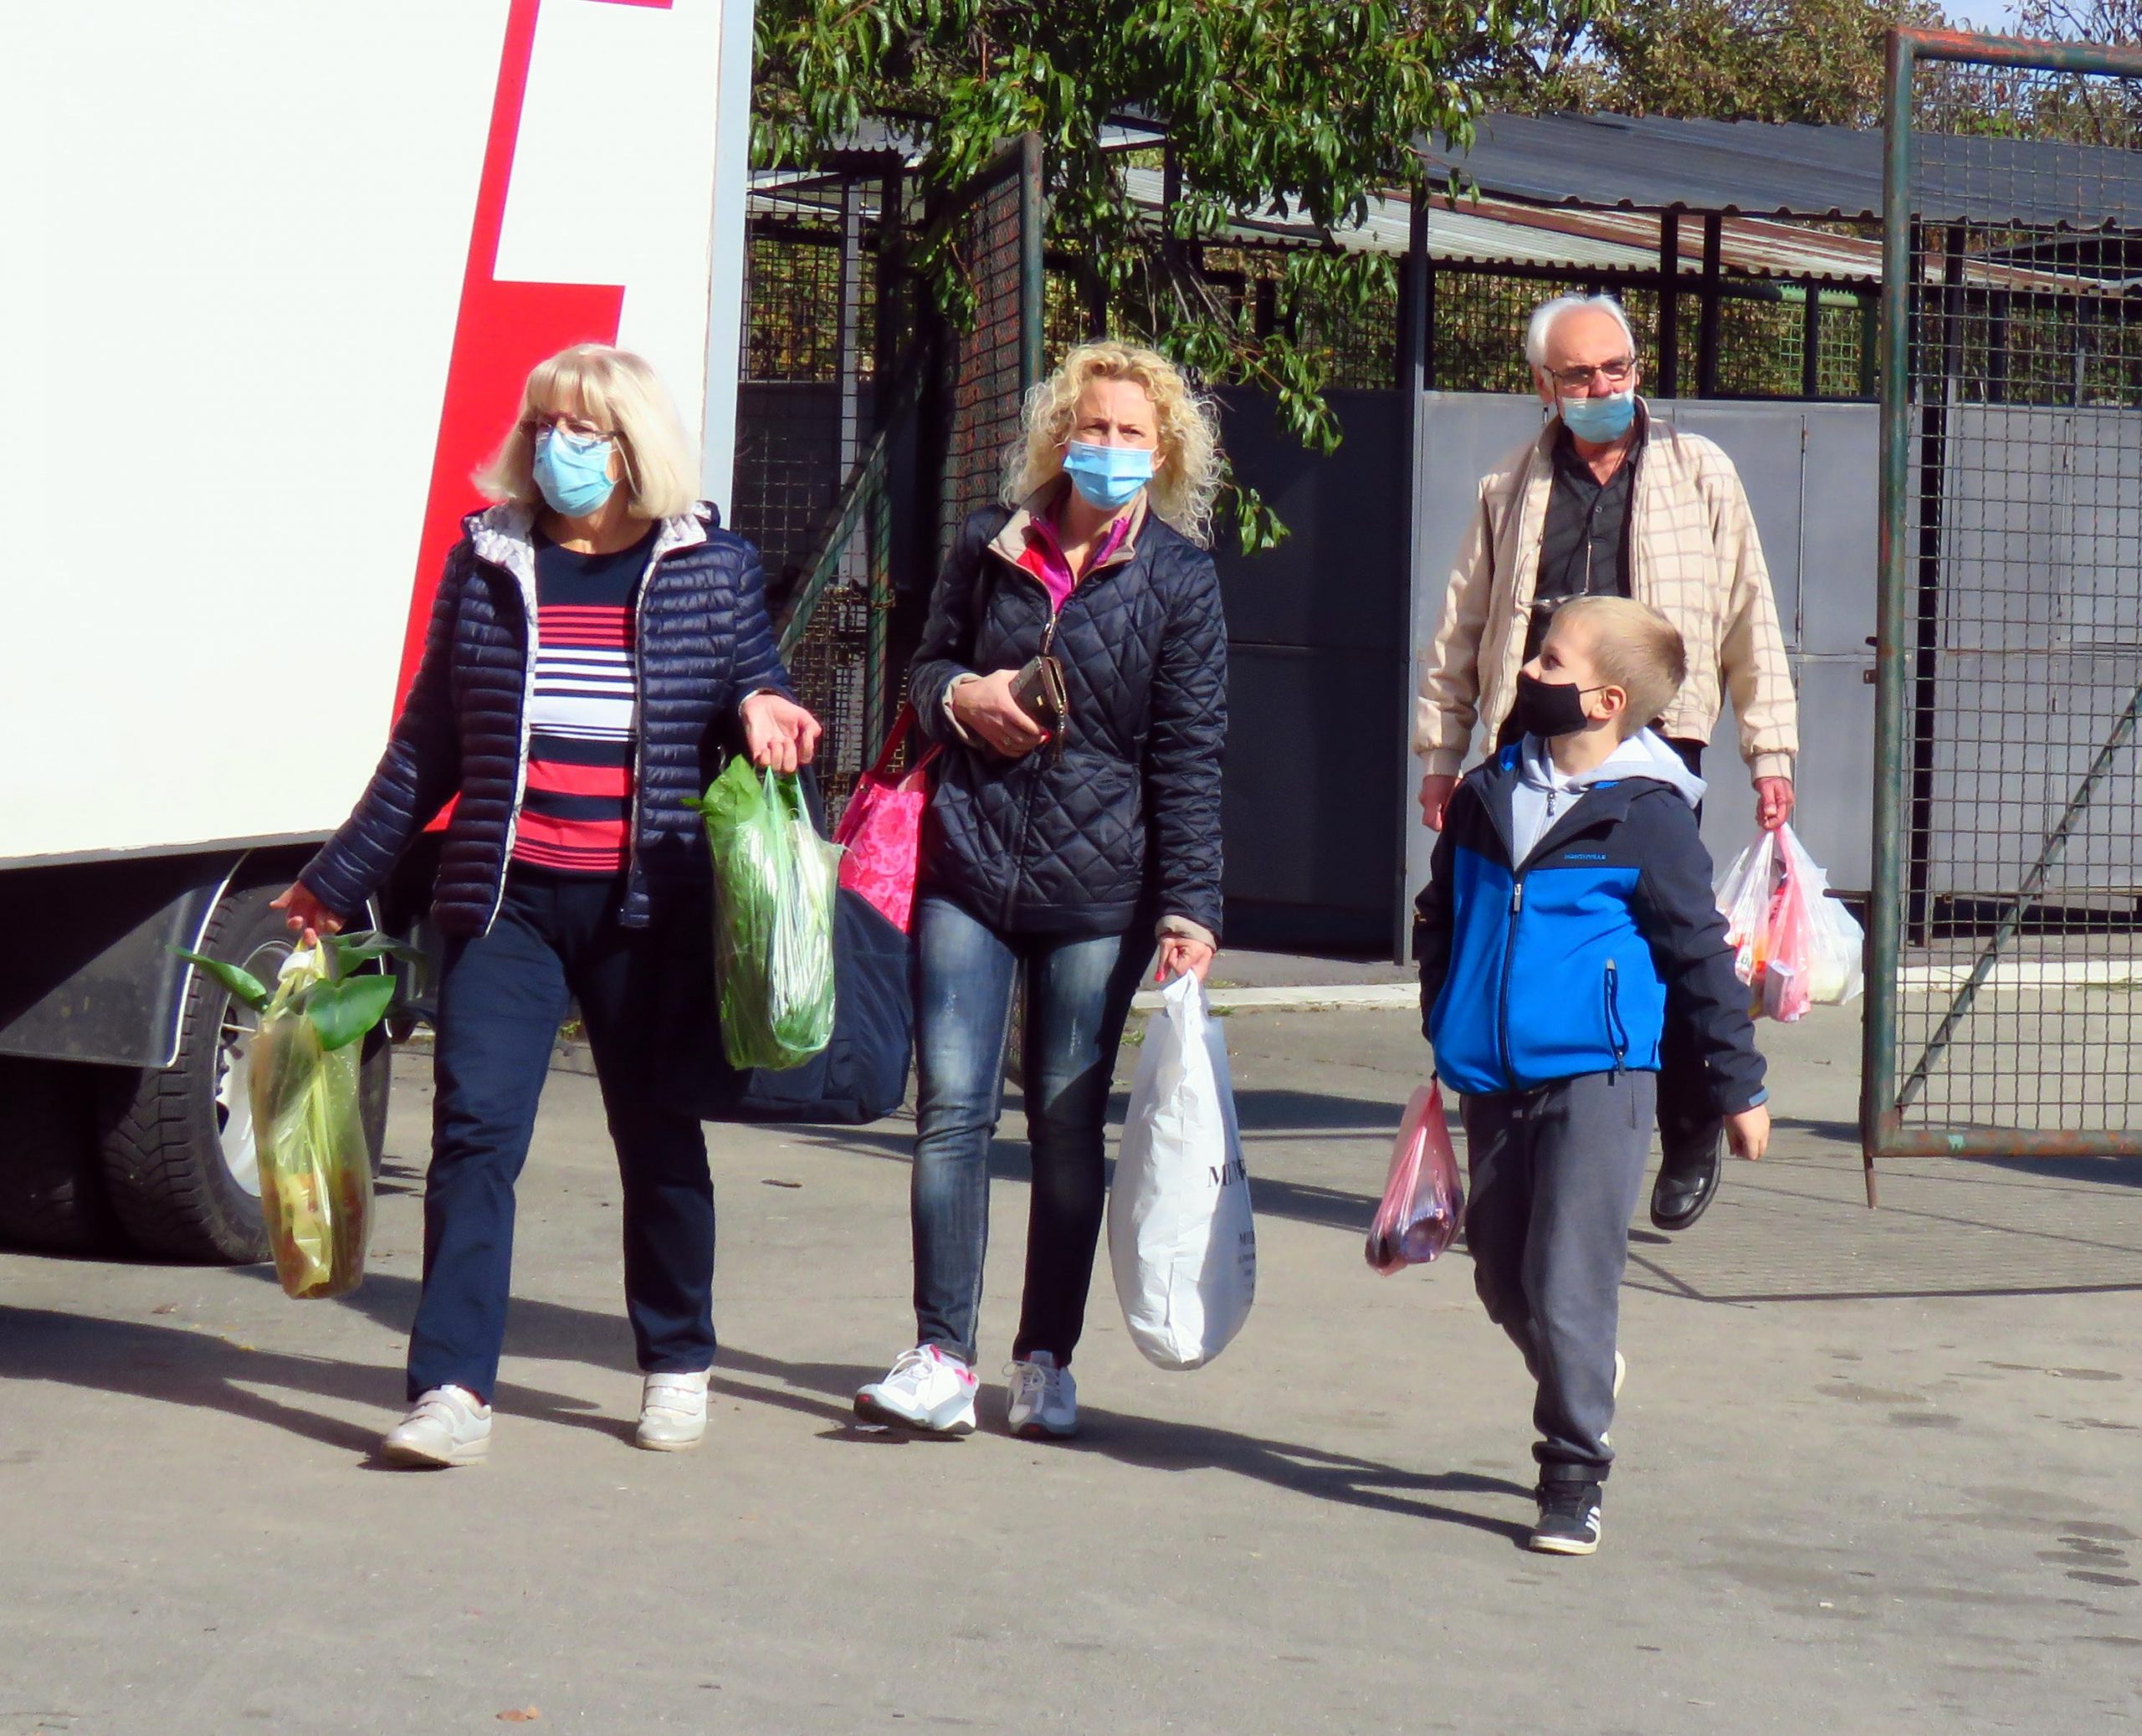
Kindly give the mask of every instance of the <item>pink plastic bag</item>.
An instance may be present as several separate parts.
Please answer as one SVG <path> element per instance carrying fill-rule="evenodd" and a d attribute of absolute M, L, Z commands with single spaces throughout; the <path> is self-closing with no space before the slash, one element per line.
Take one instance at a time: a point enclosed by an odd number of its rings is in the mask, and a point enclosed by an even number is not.
<path fill-rule="evenodd" d="M 934 746 L 908 773 L 896 780 L 889 775 L 892 763 L 914 720 L 912 709 L 903 705 L 876 765 L 857 781 L 834 832 L 834 842 L 845 848 L 839 871 L 839 884 L 858 893 L 904 935 L 910 929 L 916 893 L 920 829 L 930 793 L 929 767 L 939 750 Z"/>
<path fill-rule="evenodd" d="M 1386 1189 L 1366 1239 L 1366 1257 L 1370 1267 L 1388 1276 L 1411 1264 L 1432 1262 L 1448 1248 L 1463 1223 L 1464 1195 L 1437 1086 L 1432 1083 L 1417 1088 L 1408 1105 L 1393 1149 Z"/>

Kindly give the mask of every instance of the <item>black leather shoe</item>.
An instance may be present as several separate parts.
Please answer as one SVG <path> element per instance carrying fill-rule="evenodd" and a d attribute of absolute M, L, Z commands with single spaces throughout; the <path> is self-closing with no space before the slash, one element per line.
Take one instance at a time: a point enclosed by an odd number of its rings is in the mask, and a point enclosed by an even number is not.
<path fill-rule="evenodd" d="M 1722 1126 L 1709 1129 L 1707 1134 L 1668 1150 L 1654 1185 L 1650 1209 L 1651 1222 L 1661 1231 L 1677 1232 L 1689 1228 L 1702 1216 L 1717 1191 L 1722 1170 L 1724 1136 Z"/>

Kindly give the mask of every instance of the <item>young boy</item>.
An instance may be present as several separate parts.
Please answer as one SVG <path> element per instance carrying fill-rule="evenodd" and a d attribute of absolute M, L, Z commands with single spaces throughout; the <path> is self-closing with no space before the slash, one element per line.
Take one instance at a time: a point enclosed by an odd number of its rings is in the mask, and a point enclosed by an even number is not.
<path fill-rule="evenodd" d="M 1588 1555 L 1597 1547 L 1603 1483 L 1613 1457 L 1606 1438 L 1624 1365 L 1614 1345 L 1628 1228 L 1647 1161 L 1663 1033 L 1670 1020 L 1704 1055 L 1706 1090 L 1738 1153 L 1755 1160 L 1768 1142 L 1763 1062 L 1755 1049 L 1746 990 L 1735 976 L 1694 814 L 1704 786 L 1642 721 L 1658 716 L 1686 676 L 1681 635 L 1661 614 L 1626 598 L 1586 597 L 1565 603 L 1518 684 L 1514 714 L 1525 734 L 1464 780 L 1452 800 L 1416 927 L 1425 1027 L 1443 1084 L 1461 1093 L 1471 1182 L 1465 1222 L 1478 1291 L 1490 1317 L 1513 1337 L 1536 1382 L 1537 1551 Z"/>

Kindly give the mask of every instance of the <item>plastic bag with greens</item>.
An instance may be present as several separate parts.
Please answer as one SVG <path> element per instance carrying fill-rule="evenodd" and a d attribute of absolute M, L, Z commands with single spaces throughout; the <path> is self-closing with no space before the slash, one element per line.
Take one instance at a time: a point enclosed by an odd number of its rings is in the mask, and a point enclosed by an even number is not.
<path fill-rule="evenodd" d="M 331 935 L 289 956 L 272 993 L 242 968 L 193 953 L 183 954 L 259 1015 L 249 1052 L 249 1089 L 259 1165 L 262 1210 L 279 1280 L 287 1294 L 300 1300 L 331 1298 L 355 1289 L 363 1277 L 374 1205 L 370 1150 L 359 1111 L 358 1042 L 384 1014 L 394 995 L 392 976 L 351 973 L 401 947 L 372 935 Z"/>
<path fill-rule="evenodd" d="M 758 771 L 741 757 L 732 760 L 696 806 L 703 819 L 714 866 L 715 963 L 725 1051 L 733 1067 L 781 1069 L 797 1065 L 822 1050 L 832 1038 L 834 1019 L 833 919 L 840 849 L 817 834 L 794 775 Z"/>

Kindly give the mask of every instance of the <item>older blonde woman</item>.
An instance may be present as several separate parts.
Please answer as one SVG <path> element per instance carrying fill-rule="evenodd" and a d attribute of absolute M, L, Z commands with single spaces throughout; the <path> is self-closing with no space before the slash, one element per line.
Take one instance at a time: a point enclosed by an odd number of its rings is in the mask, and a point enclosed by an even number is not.
<path fill-rule="evenodd" d="M 1009 1426 L 1025 1437 L 1065 1437 L 1078 1426 L 1070 1361 L 1080 1334 L 1104 1206 L 1103 1126 L 1110 1079 L 1131 996 L 1157 939 L 1161 976 L 1207 970 L 1221 927 L 1220 757 L 1226 726 L 1227 648 L 1218 581 L 1205 544 L 1218 470 L 1214 414 L 1165 358 L 1147 350 L 1108 342 L 1076 349 L 1026 404 L 1024 441 L 1002 505 L 969 518 L 938 582 L 910 683 L 921 727 L 945 747 L 925 832 L 918 920 L 918 1132 L 911 1182 L 917 1344 L 855 1400 L 862 1418 L 937 1432 L 965 1432 L 975 1426 L 976 1330 L 987 1223 L 987 1153 L 1000 1109 L 1009 1011 L 1016 982 L 1025 986 L 1024 1091 L 1033 1174 L 1022 1314 L 1010 1370 Z"/>
<path fill-rule="evenodd" d="M 454 801 L 434 891 L 433 917 L 448 941 L 438 981 L 433 1150 L 426 1187 L 423 1284 L 408 1347 L 409 1416 L 382 1443 L 388 1461 L 413 1467 L 466 1465 L 487 1456 L 509 1289 L 515 1196 L 557 1027 L 576 1001 L 592 1048 L 621 1170 L 627 1307 L 644 1375 L 638 1445 L 668 1451 L 698 1444 L 715 1343 L 710 1314 L 715 1219 L 705 1145 L 698 1119 L 671 1104 L 651 1015 L 668 975 L 710 945 L 700 908 L 710 879 L 697 818 L 684 804 L 706 786 L 718 746 L 735 730 L 756 762 L 787 771 L 812 758 L 819 726 L 791 697 L 764 608 L 758 555 L 695 499 L 696 465 L 669 400 L 649 366 L 629 352 L 587 344 L 541 362 L 528 377 L 518 419 L 479 484 L 499 504 L 469 518 L 440 583 L 419 672 L 377 773 L 348 820 L 279 901 L 294 929 L 333 929 L 364 903 L 432 817 Z"/>

